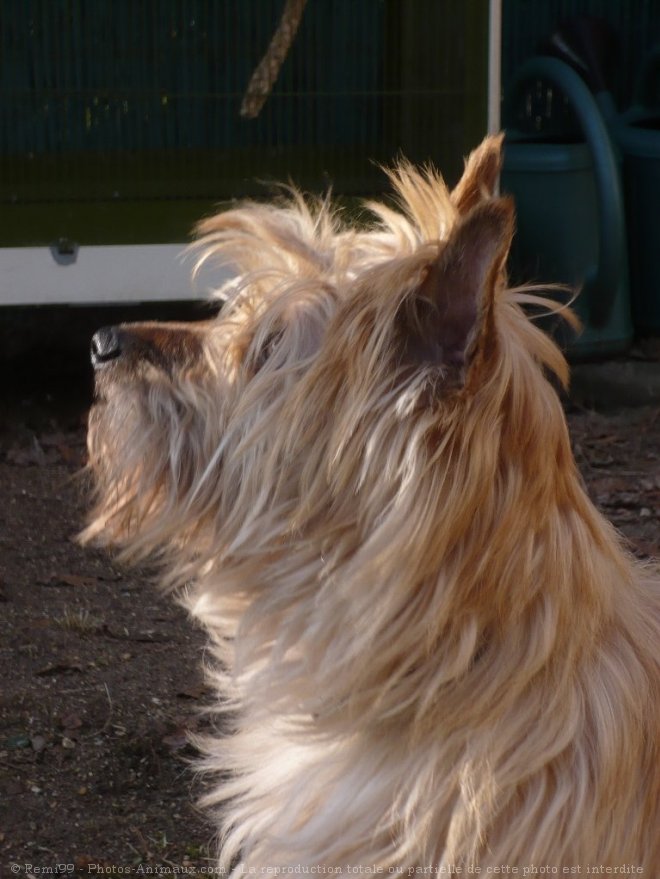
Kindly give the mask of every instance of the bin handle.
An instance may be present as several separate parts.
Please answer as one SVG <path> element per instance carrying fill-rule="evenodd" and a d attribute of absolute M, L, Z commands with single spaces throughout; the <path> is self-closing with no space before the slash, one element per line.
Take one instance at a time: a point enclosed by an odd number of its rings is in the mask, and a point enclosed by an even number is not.
<path fill-rule="evenodd" d="M 599 216 L 598 241 L 599 249 L 597 266 L 588 272 L 584 280 L 584 294 L 593 288 L 593 295 L 586 297 L 589 308 L 589 320 L 594 327 L 601 328 L 606 325 L 612 311 L 620 279 L 627 277 L 627 251 L 622 188 L 619 167 L 608 129 L 597 104 L 587 86 L 577 73 L 562 61 L 548 57 L 536 57 L 525 62 L 518 71 L 507 94 L 504 119 L 512 119 L 525 87 L 530 80 L 543 80 L 559 88 L 568 99 L 578 121 L 593 158 Z"/>

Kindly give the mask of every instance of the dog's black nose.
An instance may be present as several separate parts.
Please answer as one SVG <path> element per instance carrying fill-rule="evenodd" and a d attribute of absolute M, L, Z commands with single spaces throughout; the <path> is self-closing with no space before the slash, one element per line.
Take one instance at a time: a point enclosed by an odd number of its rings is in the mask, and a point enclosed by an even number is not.
<path fill-rule="evenodd" d="M 118 331 L 113 327 L 103 327 L 94 334 L 91 343 L 91 359 L 92 365 L 96 368 L 120 356 L 122 352 L 120 337 Z"/>

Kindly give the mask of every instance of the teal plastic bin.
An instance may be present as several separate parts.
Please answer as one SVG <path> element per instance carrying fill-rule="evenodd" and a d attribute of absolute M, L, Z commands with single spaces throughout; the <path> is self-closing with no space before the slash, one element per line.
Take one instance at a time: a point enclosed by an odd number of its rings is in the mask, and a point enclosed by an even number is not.
<path fill-rule="evenodd" d="M 517 233 L 512 252 L 510 271 L 513 282 L 560 283 L 581 291 L 574 305 L 585 327 L 578 339 L 571 338 L 561 322 L 556 329 L 571 359 L 585 359 L 625 352 L 632 339 L 625 222 L 620 169 L 605 122 L 589 89 L 572 69 L 557 59 L 541 57 L 526 61 L 514 79 L 505 104 L 504 120 L 507 125 L 501 187 L 515 198 L 517 213 Z M 537 121 L 538 134 L 516 130 L 515 121 L 530 106 L 529 93 L 542 94 L 544 101 L 558 101 L 561 112 L 567 100 L 581 132 L 562 138 L 556 134 L 544 136 L 542 121 Z"/>
<path fill-rule="evenodd" d="M 611 118 L 610 124 L 623 156 L 624 189 L 628 235 L 633 322 L 640 333 L 660 333 L 660 107 L 658 101 L 660 94 L 660 47 L 656 47 L 647 58 L 641 70 L 636 90 L 637 106 L 622 116 Z"/>
<path fill-rule="evenodd" d="M 595 98 L 621 156 L 630 279 L 630 294 L 633 323 L 639 334 L 660 333 L 660 221 L 660 112 L 658 83 L 660 67 L 660 48 L 656 48 L 649 56 L 642 67 L 636 89 L 636 105 L 621 116 L 618 112 L 612 95 L 604 89 L 597 92 Z"/>
<path fill-rule="evenodd" d="M 625 121 L 625 117 L 615 130 L 623 157 L 624 185 L 630 268 L 631 298 L 633 321 L 637 330 L 642 334 L 660 332 L 660 117 Z"/>

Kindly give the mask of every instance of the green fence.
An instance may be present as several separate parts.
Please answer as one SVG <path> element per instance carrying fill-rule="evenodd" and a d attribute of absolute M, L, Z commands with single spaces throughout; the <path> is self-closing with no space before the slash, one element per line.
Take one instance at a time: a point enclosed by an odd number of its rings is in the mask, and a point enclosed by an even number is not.
<path fill-rule="evenodd" d="M 261 192 L 256 180 L 292 179 L 306 188 L 321 190 L 330 183 L 344 195 L 370 194 L 382 187 L 383 178 L 375 163 L 388 163 L 401 152 L 416 161 L 431 160 L 456 176 L 463 155 L 485 133 L 488 0 L 309 0 L 298 35 L 271 96 L 257 120 L 243 120 L 238 113 L 245 87 L 279 20 L 284 0 L 4 0 L 0 6 L 0 245 L 48 243 L 61 235 L 85 243 L 182 240 L 193 221 L 220 200 Z"/>

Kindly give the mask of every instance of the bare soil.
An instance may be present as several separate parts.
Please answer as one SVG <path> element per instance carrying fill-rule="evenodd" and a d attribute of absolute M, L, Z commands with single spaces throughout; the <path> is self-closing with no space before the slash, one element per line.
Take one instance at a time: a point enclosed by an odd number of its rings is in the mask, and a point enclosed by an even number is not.
<path fill-rule="evenodd" d="M 72 864 L 86 874 L 94 863 L 117 875 L 120 867 L 208 868 L 212 861 L 214 829 L 194 804 L 203 782 L 196 781 L 190 762 L 194 755 L 185 737 L 207 724 L 198 711 L 209 699 L 200 670 L 205 639 L 170 597 L 159 594 L 148 571 L 124 570 L 103 553 L 79 547 L 74 539 L 83 522 L 85 507 L 84 483 L 78 475 L 84 462 L 84 422 L 91 395 L 87 378 L 59 377 L 49 391 L 28 385 L 4 400 L 0 417 L 0 865 L 41 865 Z M 660 554 L 660 407 L 650 406 L 605 414 L 574 410 L 569 417 L 576 456 L 592 498 L 628 539 L 633 552 L 644 560 Z"/>
<path fill-rule="evenodd" d="M 85 415 L 91 396 L 88 384 L 78 376 L 64 376 L 50 392 L 27 390 L 4 402 L 0 422 L 0 868 L 14 864 L 46 867 L 70 863 L 86 874 L 93 863 L 116 872 L 118 867 L 198 867 L 211 865 L 214 829 L 194 804 L 202 789 L 190 764 L 194 755 L 186 736 L 207 726 L 199 711 L 209 697 L 200 672 L 205 638 L 171 597 L 160 593 L 149 570 L 124 570 L 103 553 L 79 546 L 75 540 L 85 517 L 85 480 L 80 476 L 85 454 Z"/>

